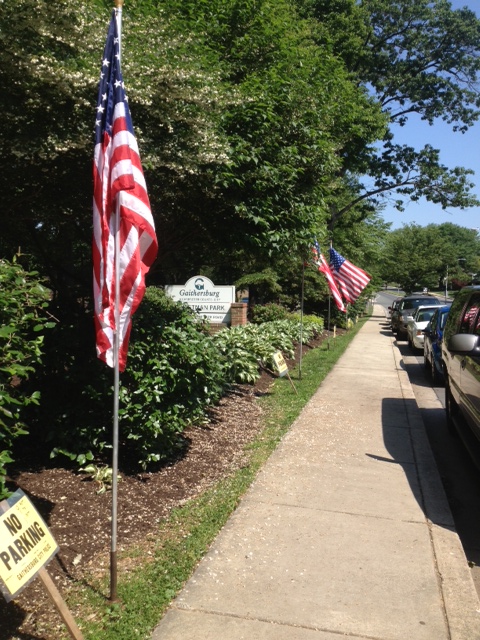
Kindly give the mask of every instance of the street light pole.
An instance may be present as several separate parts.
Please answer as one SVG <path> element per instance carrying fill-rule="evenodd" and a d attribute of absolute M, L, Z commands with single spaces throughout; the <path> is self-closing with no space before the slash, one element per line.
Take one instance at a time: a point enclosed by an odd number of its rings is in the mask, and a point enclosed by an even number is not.
<path fill-rule="evenodd" d="M 446 268 L 445 286 L 445 302 L 447 302 L 448 292 L 448 264 Z"/>

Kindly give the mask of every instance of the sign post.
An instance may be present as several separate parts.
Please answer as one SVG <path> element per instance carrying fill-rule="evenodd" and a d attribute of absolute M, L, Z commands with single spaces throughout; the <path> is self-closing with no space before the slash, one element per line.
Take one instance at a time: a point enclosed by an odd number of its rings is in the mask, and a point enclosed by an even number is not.
<path fill-rule="evenodd" d="M 57 588 L 44 567 L 55 555 L 58 551 L 58 546 L 43 520 L 23 491 L 17 490 L 9 499 L 0 502 L 0 590 L 7 602 L 16 597 L 38 574 L 45 586 L 49 595 L 56 606 L 73 640 L 83 640 L 83 637 Z"/>

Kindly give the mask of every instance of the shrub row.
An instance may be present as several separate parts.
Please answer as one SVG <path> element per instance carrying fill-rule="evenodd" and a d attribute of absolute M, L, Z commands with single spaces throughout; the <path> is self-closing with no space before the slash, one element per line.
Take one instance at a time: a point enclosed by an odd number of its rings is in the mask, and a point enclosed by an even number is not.
<path fill-rule="evenodd" d="M 119 420 L 120 430 L 120 464 L 123 469 L 146 468 L 174 454 L 186 444 L 182 434 L 188 425 L 200 423 L 205 420 L 208 408 L 218 402 L 228 386 L 237 383 L 252 383 L 259 377 L 261 367 L 273 368 L 273 354 L 279 350 L 287 357 L 293 357 L 295 345 L 301 339 L 307 343 L 323 330 L 323 320 L 306 316 L 301 324 L 299 316 L 275 309 L 275 319 L 225 330 L 210 336 L 207 325 L 186 306 L 173 302 L 161 289 L 149 287 L 134 320 L 126 371 L 121 375 Z M 95 359 L 93 347 L 82 359 L 78 347 L 75 356 L 71 355 L 62 336 L 62 327 L 57 326 L 52 333 L 57 352 L 52 359 L 53 346 L 46 361 L 58 364 L 43 366 L 38 387 L 44 391 L 40 408 L 32 417 L 31 448 L 36 442 L 48 440 L 51 456 L 66 455 L 77 467 L 91 461 L 108 464 L 110 455 L 113 399 L 112 395 L 113 371 Z M 6 460 L 0 460 L 0 472 L 4 471 Z M 272 317 L 271 309 L 263 314 Z M 6 429 L 0 424 L 3 435 Z"/>
<path fill-rule="evenodd" d="M 11 262 L 0 260 L 0 499 L 6 498 L 7 492 L 5 485 L 6 465 L 13 462 L 12 451 L 16 438 L 28 434 L 24 416 L 26 408 L 39 402 L 39 392 L 28 383 L 41 361 L 43 349 L 44 330 L 53 326 L 46 312 L 51 292 L 40 282 L 37 272 L 26 272 L 15 260 Z"/>

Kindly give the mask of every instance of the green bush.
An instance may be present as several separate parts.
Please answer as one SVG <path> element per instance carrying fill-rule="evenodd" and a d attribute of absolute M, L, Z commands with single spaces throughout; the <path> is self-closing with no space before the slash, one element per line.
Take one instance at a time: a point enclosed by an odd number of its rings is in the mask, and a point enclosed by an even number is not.
<path fill-rule="evenodd" d="M 215 334 L 212 339 L 221 357 L 224 372 L 225 380 L 230 383 L 236 382 L 253 384 L 260 377 L 259 363 L 262 359 L 270 357 L 270 348 L 260 339 L 258 325 L 245 325 L 223 330 Z"/>
<path fill-rule="evenodd" d="M 260 375 L 260 367 L 274 368 L 273 356 L 277 351 L 281 351 L 283 355 L 290 358 L 294 357 L 295 344 L 299 342 L 301 333 L 305 344 L 319 334 L 319 323 L 311 322 L 305 322 L 301 331 L 300 321 L 295 319 L 285 319 L 257 324 L 250 324 L 229 329 L 220 332 L 213 337 L 213 341 L 219 350 L 224 359 L 224 369 L 226 378 L 229 382 L 254 383 Z"/>
<path fill-rule="evenodd" d="M 251 322 L 257 324 L 286 319 L 289 313 L 287 309 L 281 305 L 274 303 L 269 303 L 264 305 L 254 305 L 250 310 L 250 316 Z"/>
<path fill-rule="evenodd" d="M 181 434 L 187 425 L 201 421 L 207 409 L 222 396 L 224 385 L 224 372 L 218 353 L 202 323 L 188 307 L 174 302 L 159 288 L 149 287 L 139 308 L 134 317 L 126 370 L 120 377 L 119 430 L 121 464 L 130 468 L 142 468 L 166 458 L 184 444 Z M 55 427 L 50 434 L 54 454 L 63 453 L 80 464 L 93 459 L 102 459 L 111 447 L 113 394 L 113 371 L 98 360 L 89 363 L 90 378 L 86 378 L 80 366 L 67 368 L 68 390 L 63 388 L 69 400 L 56 416 Z M 76 383 L 81 380 L 82 387 L 78 389 Z"/>
<path fill-rule="evenodd" d="M 6 465 L 13 462 L 11 455 L 14 442 L 18 437 L 28 433 L 24 418 L 25 408 L 39 402 L 39 392 L 30 388 L 28 382 L 41 360 L 43 352 L 44 330 L 54 325 L 47 317 L 46 310 L 51 293 L 41 282 L 36 272 L 27 272 L 15 261 L 0 260 L 0 500 L 9 495 L 5 485 Z"/>
<path fill-rule="evenodd" d="M 134 318 L 126 370 L 120 377 L 119 431 L 120 443 L 119 455 L 122 468 L 146 467 L 171 455 L 184 445 L 182 433 L 187 425 L 198 423 L 205 419 L 207 409 L 220 399 L 227 385 L 234 383 L 253 383 L 259 377 L 261 367 L 273 368 L 273 354 L 279 350 L 287 357 L 293 357 L 295 345 L 300 340 L 300 322 L 298 318 L 277 320 L 225 330 L 210 336 L 203 321 L 186 306 L 173 301 L 159 288 L 149 287 Z M 37 428 L 47 433 L 51 455 L 64 454 L 77 464 L 93 461 L 103 463 L 112 446 L 113 370 L 95 358 L 93 332 L 84 327 L 80 347 L 67 338 L 73 334 L 70 326 L 57 326 L 54 332 L 55 349 L 49 355 L 54 364 L 43 371 L 47 406 L 38 417 Z M 303 322 L 303 339 L 306 343 L 315 336 L 319 326 L 318 319 L 314 322 Z"/>
<path fill-rule="evenodd" d="M 307 329 L 307 335 L 311 332 L 312 337 L 316 337 L 322 334 L 324 330 L 324 319 L 323 317 L 311 314 L 303 314 L 303 324 Z M 290 319 L 300 323 L 301 318 L 299 313 L 293 313 L 288 316 Z"/>
<path fill-rule="evenodd" d="M 128 449 L 134 452 L 138 463 L 143 467 L 166 457 L 176 448 L 183 445 L 180 435 L 187 425 L 201 422 L 205 417 L 207 408 L 217 402 L 223 394 L 225 382 L 224 368 L 210 336 L 205 332 L 202 322 L 186 307 L 168 300 L 160 289 L 149 288 L 142 304 L 142 311 L 136 319 L 137 324 L 129 355 L 128 365 L 121 389 L 121 425 Z"/>

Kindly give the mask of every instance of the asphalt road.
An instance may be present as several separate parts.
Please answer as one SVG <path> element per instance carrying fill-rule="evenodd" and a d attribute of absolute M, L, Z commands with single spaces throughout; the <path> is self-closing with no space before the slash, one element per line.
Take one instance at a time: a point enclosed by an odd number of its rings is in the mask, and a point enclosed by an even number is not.
<path fill-rule="evenodd" d="M 477 591 L 480 597 L 480 443 L 470 435 L 468 428 L 452 435 L 447 428 L 444 409 L 445 394 L 443 386 L 432 386 L 431 380 L 426 373 L 423 362 L 423 353 L 419 351 L 411 351 L 406 341 L 399 341 L 398 345 L 417 400 L 450 506 L 457 530 L 470 566 Z M 397 296 L 394 290 L 378 293 L 376 302 L 386 308 Z M 389 326 L 386 321 L 384 330 L 389 331 Z"/>

